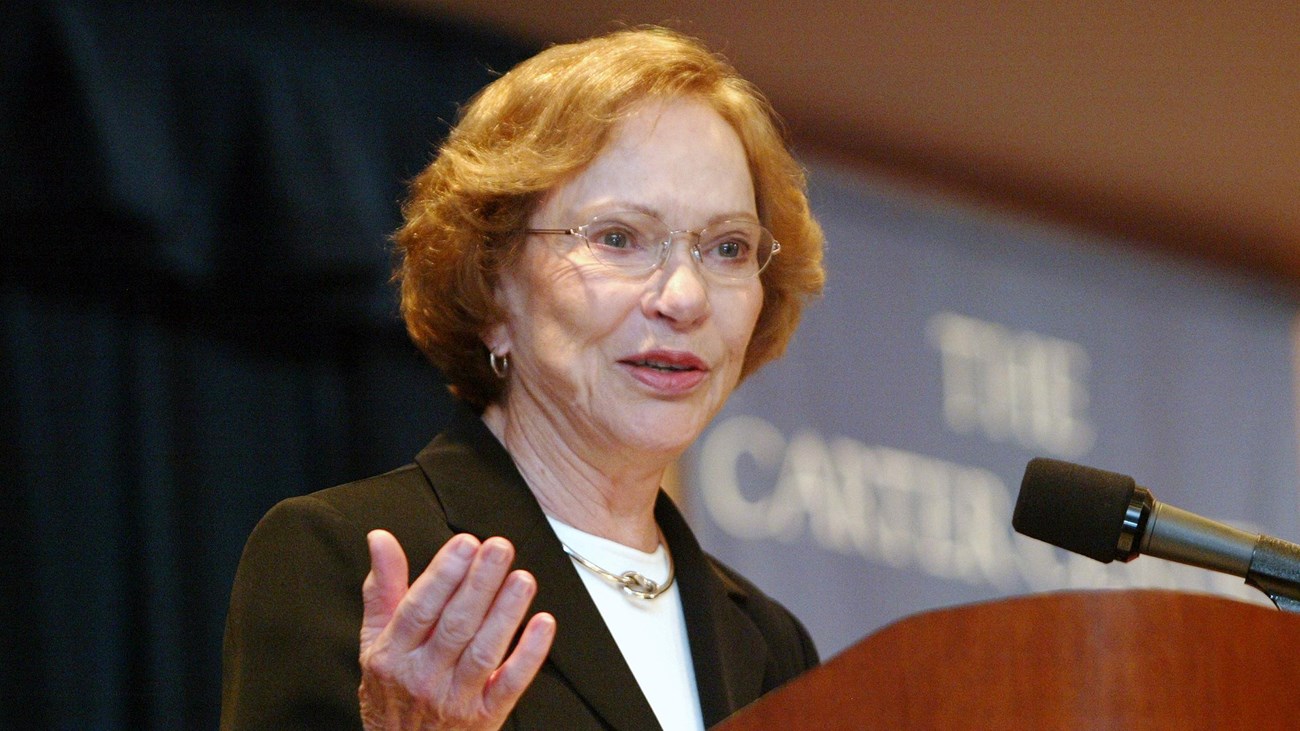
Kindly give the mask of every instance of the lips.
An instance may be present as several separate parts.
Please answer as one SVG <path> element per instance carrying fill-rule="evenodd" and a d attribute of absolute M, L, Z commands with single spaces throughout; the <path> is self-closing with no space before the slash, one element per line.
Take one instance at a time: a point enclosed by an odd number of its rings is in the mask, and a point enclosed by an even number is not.
<path fill-rule="evenodd" d="M 705 379 L 708 373 L 708 366 L 703 360 L 691 353 L 683 351 L 654 350 L 637 354 L 619 361 L 621 365 L 628 368 L 633 378 L 657 391 L 669 394 L 683 393 L 692 389 Z"/>

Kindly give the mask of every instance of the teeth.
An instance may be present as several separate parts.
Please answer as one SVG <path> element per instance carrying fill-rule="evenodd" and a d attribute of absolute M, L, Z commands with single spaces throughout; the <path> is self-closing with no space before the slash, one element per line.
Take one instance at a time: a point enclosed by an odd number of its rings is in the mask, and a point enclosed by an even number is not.
<path fill-rule="evenodd" d="M 679 371 L 692 370 L 688 367 L 647 361 L 641 361 L 636 364 L 643 366 L 654 368 L 658 370 L 669 371 Z"/>

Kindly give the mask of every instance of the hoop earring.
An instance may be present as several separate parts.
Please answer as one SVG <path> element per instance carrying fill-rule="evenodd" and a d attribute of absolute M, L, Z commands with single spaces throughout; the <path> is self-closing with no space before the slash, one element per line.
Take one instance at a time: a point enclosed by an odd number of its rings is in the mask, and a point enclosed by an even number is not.
<path fill-rule="evenodd" d="M 494 351 L 489 351 L 489 365 L 494 374 L 500 379 L 504 380 L 507 376 L 509 368 L 509 361 L 508 354 L 499 356 Z"/>

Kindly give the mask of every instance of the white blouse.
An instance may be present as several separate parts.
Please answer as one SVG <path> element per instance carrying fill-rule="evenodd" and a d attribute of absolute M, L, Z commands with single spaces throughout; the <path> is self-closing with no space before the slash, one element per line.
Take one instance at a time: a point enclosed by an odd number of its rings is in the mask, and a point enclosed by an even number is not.
<path fill-rule="evenodd" d="M 703 721 L 682 607 L 676 583 L 652 601 L 634 597 L 575 561 L 574 565 L 663 729 L 703 730 Z M 590 562 L 614 574 L 635 571 L 661 584 L 669 575 L 669 555 L 663 543 L 653 553 L 646 553 L 604 538 L 581 531 L 548 515 L 547 519 L 561 541 Z"/>

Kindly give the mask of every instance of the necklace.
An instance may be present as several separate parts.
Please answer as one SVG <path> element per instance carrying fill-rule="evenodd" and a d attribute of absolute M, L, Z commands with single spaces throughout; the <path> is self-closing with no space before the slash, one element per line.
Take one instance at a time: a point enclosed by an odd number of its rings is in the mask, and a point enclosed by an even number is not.
<path fill-rule="evenodd" d="M 606 581 L 620 588 L 630 596 L 645 600 L 652 600 L 660 596 L 672 586 L 675 578 L 674 565 L 670 554 L 668 557 L 669 563 L 669 575 L 662 585 L 636 571 L 627 571 L 617 575 L 595 564 L 579 554 L 566 544 L 561 542 L 564 552 L 579 564 Z"/>

